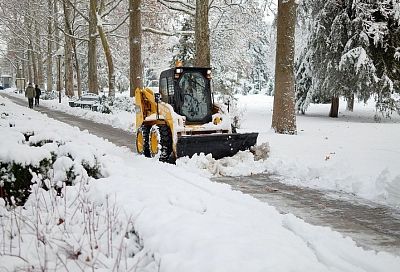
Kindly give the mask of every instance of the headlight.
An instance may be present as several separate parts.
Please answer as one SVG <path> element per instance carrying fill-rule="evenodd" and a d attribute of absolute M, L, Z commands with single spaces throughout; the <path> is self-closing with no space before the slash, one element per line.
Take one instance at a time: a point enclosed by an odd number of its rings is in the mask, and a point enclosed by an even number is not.
<path fill-rule="evenodd" d="M 222 117 L 218 116 L 216 116 L 213 121 L 213 124 L 216 125 L 220 124 L 222 121 Z"/>

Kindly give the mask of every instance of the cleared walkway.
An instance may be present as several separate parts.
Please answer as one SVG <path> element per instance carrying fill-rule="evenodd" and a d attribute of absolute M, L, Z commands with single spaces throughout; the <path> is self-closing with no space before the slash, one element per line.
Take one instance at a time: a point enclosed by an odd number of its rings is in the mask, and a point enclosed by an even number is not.
<path fill-rule="evenodd" d="M 215 181 L 225 183 L 231 185 L 233 189 L 239 190 L 244 193 L 249 194 L 275 207 L 282 213 L 291 213 L 314 225 L 327 226 L 341 233 L 346 236 L 350 236 L 358 245 L 366 249 L 370 249 L 390 252 L 396 255 L 400 256 L 400 211 L 392 208 L 357 198 L 353 195 L 338 192 L 314 190 L 313 189 L 287 185 L 279 182 L 278 178 L 267 174 L 259 174 L 259 175 L 240 177 L 223 177 L 214 179 Z"/>
<path fill-rule="evenodd" d="M 63 112 L 50 109 L 44 106 L 40 106 L 38 107 L 34 107 L 34 110 L 38 111 L 45 114 L 49 117 L 77 127 L 83 130 L 87 130 L 91 133 L 97 136 L 108 139 L 110 141 L 119 146 L 124 146 L 129 147 L 132 151 L 136 151 L 135 142 L 135 135 L 121 129 L 115 128 L 109 125 L 102 124 L 91 121 L 86 119 L 80 118 L 77 116 L 70 115 Z M 0 93 L 0 95 L 9 99 L 15 103 L 22 106 L 27 106 L 27 100 L 4 93 Z"/>

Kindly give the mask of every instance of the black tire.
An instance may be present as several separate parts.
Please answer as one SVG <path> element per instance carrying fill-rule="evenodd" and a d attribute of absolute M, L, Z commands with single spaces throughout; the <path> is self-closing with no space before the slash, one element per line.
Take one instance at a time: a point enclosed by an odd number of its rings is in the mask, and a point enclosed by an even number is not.
<path fill-rule="evenodd" d="M 172 153 L 172 135 L 170 130 L 168 126 L 166 125 L 155 125 L 150 129 L 149 138 L 148 136 L 149 140 L 148 142 L 150 147 L 151 138 L 154 132 L 159 140 L 158 145 L 161 147 L 156 150 L 153 150 L 153 148 L 149 148 L 150 150 L 149 152 L 151 157 L 154 157 L 159 155 L 159 160 L 163 162 L 170 162 Z"/>
<path fill-rule="evenodd" d="M 151 157 L 150 152 L 149 143 L 149 139 L 150 127 L 142 125 L 137 131 L 136 136 L 136 148 L 137 152 L 141 155 L 143 155 L 146 157 Z M 139 143 L 140 139 L 144 140 L 143 141 L 143 143 Z M 142 145 L 142 149 L 140 146 L 138 145 Z"/>

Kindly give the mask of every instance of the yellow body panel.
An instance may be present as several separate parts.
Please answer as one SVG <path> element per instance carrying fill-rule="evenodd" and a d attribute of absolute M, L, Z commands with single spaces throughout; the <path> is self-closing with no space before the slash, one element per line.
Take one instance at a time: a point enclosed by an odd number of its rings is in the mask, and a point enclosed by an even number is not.
<path fill-rule="evenodd" d="M 157 154 L 159 149 L 158 144 L 159 146 L 159 138 L 156 132 L 155 131 L 151 131 L 150 134 L 150 150 L 151 154 Z"/>
<path fill-rule="evenodd" d="M 146 88 L 142 89 L 138 88 L 135 91 L 136 117 L 136 129 L 140 128 L 144 124 L 151 126 L 155 124 L 165 124 L 169 127 L 171 132 L 173 136 L 173 151 L 176 155 L 176 141 L 174 135 L 176 135 L 176 131 L 174 129 L 174 122 L 171 110 L 170 111 L 171 106 L 163 102 L 158 102 L 158 115 L 157 112 L 157 104 L 155 100 L 154 92 L 150 89 Z M 150 141 L 150 149 L 153 149 L 152 143 Z"/>
<path fill-rule="evenodd" d="M 138 133 L 136 137 L 137 137 L 136 139 L 137 145 L 136 143 L 137 151 L 140 155 L 141 154 L 144 152 L 144 140 L 143 133 Z"/>

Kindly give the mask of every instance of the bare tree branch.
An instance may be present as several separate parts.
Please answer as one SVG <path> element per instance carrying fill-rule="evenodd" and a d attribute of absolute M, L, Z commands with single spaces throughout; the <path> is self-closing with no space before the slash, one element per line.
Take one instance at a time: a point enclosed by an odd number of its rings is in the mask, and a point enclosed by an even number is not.
<path fill-rule="evenodd" d="M 159 3 L 163 5 L 169 9 L 177 11 L 180 11 L 192 16 L 195 16 L 196 12 L 195 11 L 195 6 L 192 5 L 182 1 L 184 0 L 158 0 Z"/>
<path fill-rule="evenodd" d="M 195 32 L 193 31 L 179 31 L 173 32 L 156 29 L 148 27 L 143 27 L 142 30 L 144 32 L 160 35 L 165 36 L 169 36 L 186 35 L 194 35 Z"/>

